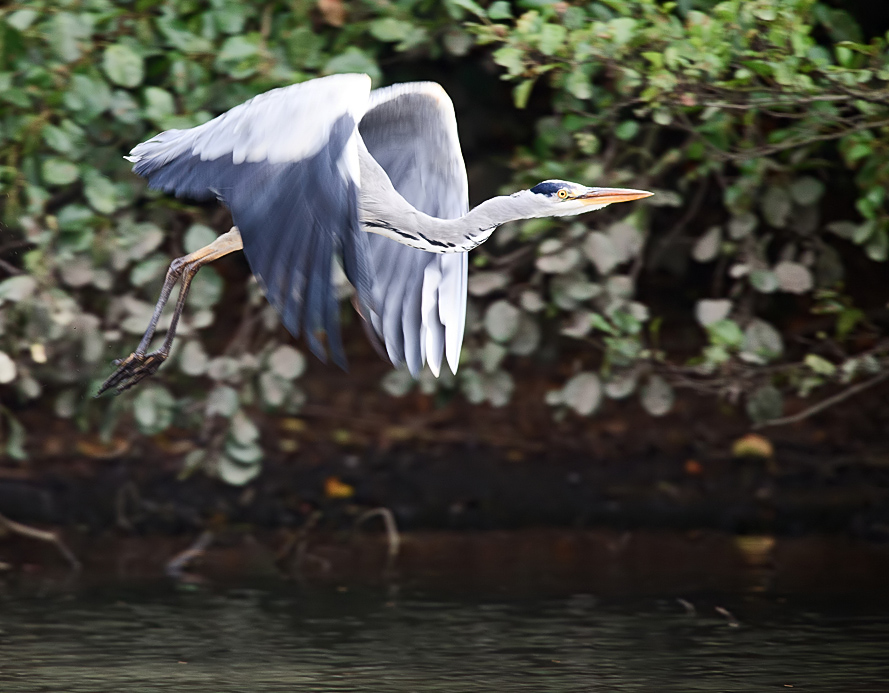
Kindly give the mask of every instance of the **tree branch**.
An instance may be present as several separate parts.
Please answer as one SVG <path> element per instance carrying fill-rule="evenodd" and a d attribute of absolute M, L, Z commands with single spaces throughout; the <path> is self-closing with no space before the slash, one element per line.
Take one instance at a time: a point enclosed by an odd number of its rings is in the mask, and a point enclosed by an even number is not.
<path fill-rule="evenodd" d="M 79 571 L 83 566 L 73 553 L 59 537 L 56 533 L 50 531 L 40 530 L 14 521 L 0 514 L 0 525 L 8 531 L 15 534 L 39 541 L 49 543 L 55 545 L 59 551 L 70 564 L 73 570 Z"/>
<path fill-rule="evenodd" d="M 755 424 L 754 429 L 760 429 L 765 427 L 783 425 L 803 420 L 872 387 L 889 378 L 889 371 L 885 371 L 868 380 L 852 386 L 796 414 Z"/>

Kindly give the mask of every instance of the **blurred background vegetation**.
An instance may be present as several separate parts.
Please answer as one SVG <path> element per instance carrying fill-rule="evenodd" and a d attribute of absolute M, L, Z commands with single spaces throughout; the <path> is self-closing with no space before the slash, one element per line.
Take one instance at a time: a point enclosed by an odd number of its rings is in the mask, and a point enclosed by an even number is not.
<path fill-rule="evenodd" d="M 441 82 L 454 98 L 474 202 L 550 178 L 653 190 L 655 197 L 572 220 L 533 220 L 505 226 L 473 254 L 467 333 L 459 374 L 435 380 L 427 371 L 416 383 L 406 372 L 389 371 L 367 347 L 351 307 L 343 310 L 353 375 L 371 374 L 383 397 L 402 397 L 417 389 L 437 404 L 457 397 L 496 408 L 543 396 L 554 417 L 594 416 L 615 401 L 633 397 L 650 416 L 665 416 L 687 389 L 742 407 L 757 426 L 804 416 L 889 378 L 889 214 L 885 192 L 889 181 L 889 8 L 879 3 L 805 0 L 603 0 L 591 2 L 433 0 L 300 0 L 248 3 L 234 0 L 36 0 L 6 3 L 0 11 L 0 438 L 6 460 L 22 459 L 55 416 L 110 441 L 122 429 L 153 437 L 175 428 L 206 442 L 185 457 L 184 471 L 205 469 L 236 485 L 256 477 L 265 453 L 259 430 L 268 415 L 297 415 L 306 404 L 303 375 L 313 358 L 283 330 L 240 258 L 227 259 L 197 274 L 173 356 L 155 377 L 120 397 L 92 398 L 114 359 L 130 353 L 144 330 L 170 259 L 203 246 L 230 225 L 226 210 L 150 192 L 122 158 L 132 146 L 164 129 L 192 127 L 270 88 L 334 72 L 367 72 L 376 86 L 426 78 Z M 529 372 L 547 387 L 522 387 Z"/>

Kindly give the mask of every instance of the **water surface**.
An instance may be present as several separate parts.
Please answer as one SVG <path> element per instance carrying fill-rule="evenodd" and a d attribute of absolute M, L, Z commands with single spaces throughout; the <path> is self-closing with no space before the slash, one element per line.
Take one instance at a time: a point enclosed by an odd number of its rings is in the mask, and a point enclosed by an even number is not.
<path fill-rule="evenodd" d="M 451 584 L 439 566 L 434 582 L 409 576 L 360 582 L 269 579 L 195 585 L 163 581 L 74 582 L 74 587 L 23 579 L 0 588 L 0 690 L 4 693 L 140 691 L 222 692 L 233 691 L 764 691 L 872 691 L 889 690 L 889 606 L 881 591 L 833 589 L 823 593 L 775 591 L 757 566 L 753 578 L 730 582 L 731 589 L 681 589 L 675 582 L 659 593 L 650 567 L 637 563 L 637 572 L 648 572 L 644 589 L 632 589 L 632 565 L 616 560 L 601 571 L 621 569 L 628 578 L 625 590 L 581 590 L 577 579 L 517 590 L 491 588 L 492 583 L 467 580 L 467 571 L 479 569 L 473 562 L 453 563 Z M 486 570 L 505 586 L 523 579 L 517 564 Z"/>

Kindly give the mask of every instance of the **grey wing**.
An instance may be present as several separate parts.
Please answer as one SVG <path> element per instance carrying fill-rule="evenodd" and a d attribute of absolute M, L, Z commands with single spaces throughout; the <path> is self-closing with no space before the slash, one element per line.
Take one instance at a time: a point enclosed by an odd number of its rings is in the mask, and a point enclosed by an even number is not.
<path fill-rule="evenodd" d="M 452 371 L 457 371 L 466 315 L 468 253 L 436 254 L 406 246 L 376 234 L 369 234 L 374 300 L 370 321 L 384 342 L 390 359 L 397 365 L 406 364 L 415 376 L 426 361 L 437 376 L 445 354 Z M 468 184 L 457 132 L 453 106 L 445 91 L 438 84 L 421 82 L 396 85 L 371 92 L 369 107 L 359 125 L 359 132 L 369 152 L 387 173 L 396 191 L 418 210 L 439 218 L 457 218 L 468 212 Z"/>
<path fill-rule="evenodd" d="M 370 81 L 366 75 L 335 75 L 262 94 L 203 125 L 186 131 L 170 130 L 134 148 L 129 159 L 135 162 L 134 172 L 147 178 L 151 187 L 197 199 L 217 197 L 228 206 L 242 237 L 245 255 L 266 296 L 294 337 L 303 331 L 311 350 L 323 360 L 327 355 L 318 334 L 325 331 L 333 361 L 345 366 L 338 321 L 338 304 L 331 280 L 331 266 L 335 255 L 341 255 L 347 275 L 356 289 L 362 310 L 369 313 L 372 296 L 368 236 L 358 225 L 358 163 L 356 126 L 368 104 Z"/>

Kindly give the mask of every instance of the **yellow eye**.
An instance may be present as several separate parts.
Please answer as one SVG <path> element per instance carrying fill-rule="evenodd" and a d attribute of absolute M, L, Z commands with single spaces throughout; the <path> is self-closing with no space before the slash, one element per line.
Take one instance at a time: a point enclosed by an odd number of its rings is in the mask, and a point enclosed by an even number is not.
<path fill-rule="evenodd" d="M 568 191 L 565 189 L 561 189 L 557 192 L 557 196 L 561 199 L 566 199 L 568 196 Z"/>

